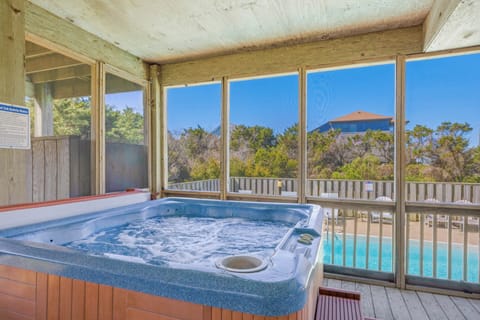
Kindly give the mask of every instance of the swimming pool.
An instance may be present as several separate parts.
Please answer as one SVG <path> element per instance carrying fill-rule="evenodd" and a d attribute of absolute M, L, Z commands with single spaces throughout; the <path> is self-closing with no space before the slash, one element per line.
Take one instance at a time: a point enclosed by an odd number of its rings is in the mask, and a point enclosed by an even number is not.
<path fill-rule="evenodd" d="M 354 236 L 348 233 L 345 237 L 346 241 L 344 246 L 343 240 L 343 236 L 340 234 L 335 236 L 332 263 L 332 242 L 331 237 L 326 237 L 323 244 L 324 248 L 324 264 L 343 265 L 343 251 L 345 247 L 345 266 L 371 270 L 376 270 L 386 272 L 393 272 L 393 261 L 392 238 L 388 237 L 383 237 L 382 244 L 382 250 L 381 265 L 378 264 L 379 248 L 379 238 L 375 236 L 370 236 L 368 258 L 369 256 L 368 267 L 366 265 L 366 251 L 367 245 L 365 236 L 357 235 L 356 267 L 353 262 L 354 248 Z M 451 280 L 463 281 L 463 245 L 452 242 L 452 261 Z M 407 274 L 411 275 L 420 276 L 420 241 L 409 239 L 408 266 Z M 478 283 L 479 262 L 478 247 L 470 245 L 467 250 L 467 263 L 468 267 L 467 282 Z M 448 248 L 447 243 L 438 242 L 437 247 L 437 273 L 436 278 L 443 279 L 448 279 Z M 423 276 L 428 277 L 434 277 L 433 272 L 433 245 L 431 241 L 424 241 L 423 262 Z"/>
<path fill-rule="evenodd" d="M 321 253 L 321 230 L 323 219 L 319 206 L 170 198 L 165 198 L 98 212 L 94 212 L 28 225 L 18 226 L 0 231 L 0 264 L 112 286 L 115 294 L 117 288 L 129 290 L 188 302 L 195 306 L 204 305 L 242 313 L 279 317 L 298 313 L 307 308 L 298 319 L 303 319 L 303 315 L 312 314 L 314 297 L 322 276 Z M 194 319 L 201 318 L 191 314 Z"/>

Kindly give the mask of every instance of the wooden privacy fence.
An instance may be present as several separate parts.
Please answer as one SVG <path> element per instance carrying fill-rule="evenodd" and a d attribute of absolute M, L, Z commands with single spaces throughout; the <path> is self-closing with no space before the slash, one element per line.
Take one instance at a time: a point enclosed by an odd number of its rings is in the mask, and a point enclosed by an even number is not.
<path fill-rule="evenodd" d="M 339 198 L 365 200 L 374 200 L 380 197 L 387 197 L 391 199 L 395 199 L 394 185 L 394 181 L 347 180 L 319 179 L 307 179 L 307 196 L 316 197 L 330 196 L 335 193 Z M 407 182 L 406 189 L 407 201 L 429 201 L 435 199 L 441 202 L 446 202 L 467 201 L 473 203 L 480 203 L 480 184 L 466 183 L 434 182 Z M 240 177 L 230 177 L 230 192 L 247 193 L 269 196 L 279 195 L 283 192 L 298 192 L 298 180 L 285 178 L 262 178 Z M 181 183 L 169 184 L 168 189 L 175 190 L 189 190 L 219 192 L 219 179 L 211 179 L 198 181 Z"/>
<path fill-rule="evenodd" d="M 0 206 L 13 204 L 54 200 L 87 195 L 91 195 L 91 140 L 83 140 L 76 136 L 57 136 L 55 137 L 47 137 L 31 138 L 31 150 L 0 149 Z M 148 187 L 148 172 L 147 147 L 143 145 L 120 143 L 106 143 L 106 187 L 107 191 L 118 191 L 133 187 Z"/>
<path fill-rule="evenodd" d="M 0 197 L 0 205 L 5 205 L 37 201 L 42 201 L 60 199 L 69 197 L 70 193 L 69 186 L 70 166 L 69 161 L 70 157 L 69 150 L 69 137 L 59 136 L 61 137 L 35 138 L 31 138 L 31 150 L 0 149 L 0 165 L 2 174 L 0 176 L 0 187 L 2 191 Z"/>

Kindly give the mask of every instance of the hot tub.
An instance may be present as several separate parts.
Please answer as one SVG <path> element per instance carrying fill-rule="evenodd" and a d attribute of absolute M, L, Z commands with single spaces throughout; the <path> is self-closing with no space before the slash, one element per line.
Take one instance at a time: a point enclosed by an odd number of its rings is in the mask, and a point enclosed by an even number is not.
<path fill-rule="evenodd" d="M 131 298 L 137 293 L 185 302 L 194 306 L 207 306 L 216 310 L 254 315 L 278 317 L 296 314 L 298 319 L 307 319 L 311 314 L 313 296 L 321 278 L 321 238 L 322 215 L 319 206 L 189 199 L 179 198 L 157 199 L 100 211 L 94 211 L 36 223 L 12 226 L 0 230 L 0 265 L 37 272 L 36 279 L 41 274 L 59 276 L 58 293 L 61 289 L 61 279 L 73 279 L 113 288 L 111 296 L 114 311 L 116 303 L 116 288 Z M 210 319 L 212 313 L 204 310 L 201 315 L 191 315 L 193 319 Z M 96 303 L 100 309 L 101 298 Z"/>

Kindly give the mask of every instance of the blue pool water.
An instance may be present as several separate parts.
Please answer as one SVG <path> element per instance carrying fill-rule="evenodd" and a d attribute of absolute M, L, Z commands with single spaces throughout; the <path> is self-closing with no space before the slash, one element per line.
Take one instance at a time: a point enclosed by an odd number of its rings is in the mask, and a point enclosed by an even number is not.
<path fill-rule="evenodd" d="M 344 246 L 342 234 L 337 234 L 334 239 L 333 258 L 332 262 L 332 240 L 331 235 L 324 239 L 324 264 L 343 265 L 343 251 L 345 247 L 345 267 L 351 267 L 388 272 L 392 272 L 393 261 L 392 238 L 388 237 L 383 237 L 381 253 L 382 251 L 381 265 L 378 264 L 379 250 L 379 238 L 370 236 L 368 255 L 368 267 L 366 264 L 367 249 L 365 236 L 357 236 L 356 247 L 356 259 L 354 267 L 354 239 L 353 235 L 345 235 L 345 246 Z M 448 247 L 446 243 L 438 243 L 437 248 L 437 275 L 433 276 L 433 246 L 431 241 L 424 241 L 423 276 L 444 279 L 448 279 Z M 479 251 L 478 246 L 468 246 L 467 253 L 467 282 L 478 283 L 479 263 Z M 417 240 L 409 240 L 408 262 L 409 260 L 407 274 L 420 276 L 420 242 Z M 451 280 L 463 280 L 463 245 L 459 244 L 452 244 L 452 263 Z"/>

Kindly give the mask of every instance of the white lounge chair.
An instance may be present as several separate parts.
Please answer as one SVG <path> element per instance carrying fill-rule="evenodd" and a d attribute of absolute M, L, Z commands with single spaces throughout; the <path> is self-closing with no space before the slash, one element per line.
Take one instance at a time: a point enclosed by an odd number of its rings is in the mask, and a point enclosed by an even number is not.
<path fill-rule="evenodd" d="M 293 191 L 281 191 L 281 196 L 296 197 L 297 197 L 297 192 Z"/>
<path fill-rule="evenodd" d="M 339 210 L 335 208 L 331 208 L 323 207 L 322 205 L 324 214 L 327 218 L 327 223 L 333 219 L 335 220 L 335 224 L 338 224 L 338 212 Z M 320 197 L 323 198 L 337 199 L 339 198 L 338 193 L 321 193 Z"/>
<path fill-rule="evenodd" d="M 480 218 L 478 217 L 469 216 L 467 219 L 467 225 L 469 229 L 471 225 L 474 229 L 479 230 L 480 226 Z M 464 229 L 464 220 L 462 219 L 460 220 L 454 221 L 453 223 L 457 225 L 461 228 L 462 232 Z M 469 201 L 462 199 L 463 200 L 458 200 L 453 203 L 457 204 L 464 204 L 468 205 L 473 203 Z"/>
<path fill-rule="evenodd" d="M 380 223 L 381 218 L 382 216 L 382 222 L 385 223 L 390 223 L 390 225 L 393 221 L 393 216 L 391 212 L 382 212 L 372 211 L 370 214 L 372 223 Z M 385 196 L 380 196 L 382 197 L 378 197 L 374 200 L 379 201 L 386 201 L 390 202 L 394 201 L 390 198 Z"/>
<path fill-rule="evenodd" d="M 448 226 L 449 220 L 449 216 L 447 215 L 440 215 L 436 214 L 437 224 L 445 226 L 445 227 Z M 424 223 L 429 226 L 433 226 L 434 214 L 430 214 L 426 215 Z M 440 203 L 440 201 L 434 198 L 429 198 L 425 200 L 424 201 L 424 202 L 431 203 Z"/>

